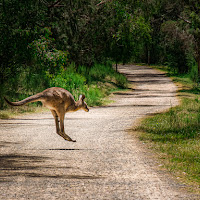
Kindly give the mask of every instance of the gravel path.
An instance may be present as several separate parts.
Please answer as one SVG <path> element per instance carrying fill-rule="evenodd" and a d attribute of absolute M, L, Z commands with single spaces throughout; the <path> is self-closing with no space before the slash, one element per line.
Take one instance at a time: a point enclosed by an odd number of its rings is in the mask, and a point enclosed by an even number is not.
<path fill-rule="evenodd" d="M 120 72 L 124 73 L 133 84 L 135 89 L 127 92 L 120 92 L 115 94 L 113 98 L 116 102 L 105 107 L 91 108 L 89 113 L 82 111 L 67 114 L 65 121 L 66 132 L 72 138 L 77 140 L 76 144 L 65 141 L 55 133 L 55 129 L 54 120 L 50 112 L 48 113 L 27 115 L 16 119 L 4 120 L 0 120 L 0 189 L 0 199 L 5 200 L 16 200 L 20 199 L 41 200 L 52 200 L 56 199 L 63 200 L 83 200 L 87 199 L 102 200 L 146 200 L 150 199 L 155 200 L 198 199 L 198 197 L 190 194 L 185 193 L 185 186 L 177 183 L 159 168 L 159 164 L 154 161 L 151 154 L 143 146 L 143 144 L 127 131 L 140 118 L 146 115 L 162 111 L 179 103 L 176 97 L 176 87 L 165 75 L 158 71 L 142 66 L 125 65 L 120 67 Z"/>

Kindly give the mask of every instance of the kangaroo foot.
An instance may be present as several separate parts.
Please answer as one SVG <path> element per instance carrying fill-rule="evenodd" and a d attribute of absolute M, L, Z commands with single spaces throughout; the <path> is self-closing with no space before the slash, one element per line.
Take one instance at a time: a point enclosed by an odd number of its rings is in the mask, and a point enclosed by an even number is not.
<path fill-rule="evenodd" d="M 76 140 L 68 140 L 66 141 L 76 142 Z"/>
<path fill-rule="evenodd" d="M 65 140 L 72 142 L 76 142 L 76 140 L 72 140 L 69 136 L 64 133 L 59 132 L 61 133 L 58 135 L 62 136 Z"/>
<path fill-rule="evenodd" d="M 65 140 L 72 142 L 76 142 L 76 140 L 72 140 L 69 136 L 69 139 L 68 137 L 64 137 Z"/>
<path fill-rule="evenodd" d="M 63 138 L 66 140 L 70 142 L 76 142 L 76 140 L 69 139 L 67 138 Z"/>

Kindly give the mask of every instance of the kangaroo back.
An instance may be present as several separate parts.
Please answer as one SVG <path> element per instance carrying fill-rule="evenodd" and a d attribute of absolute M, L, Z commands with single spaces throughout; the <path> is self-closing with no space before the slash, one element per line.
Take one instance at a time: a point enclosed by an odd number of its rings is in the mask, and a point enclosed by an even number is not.
<path fill-rule="evenodd" d="M 42 95 L 43 94 L 39 93 L 35 95 L 34 95 L 24 99 L 25 100 L 22 100 L 18 102 L 11 102 L 7 99 L 4 97 L 5 101 L 10 105 L 15 106 L 21 106 L 28 103 L 39 101 L 42 99 Z"/>

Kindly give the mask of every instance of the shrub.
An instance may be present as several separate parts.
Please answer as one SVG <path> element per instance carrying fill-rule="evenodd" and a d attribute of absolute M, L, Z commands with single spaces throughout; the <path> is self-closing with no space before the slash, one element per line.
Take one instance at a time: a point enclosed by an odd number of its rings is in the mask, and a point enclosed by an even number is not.
<path fill-rule="evenodd" d="M 190 76 L 190 78 L 194 83 L 198 83 L 199 80 L 198 75 L 198 68 L 197 63 L 196 65 L 192 65 L 189 76 Z"/>
<path fill-rule="evenodd" d="M 49 74 L 47 71 L 47 76 L 48 76 L 50 81 L 49 82 L 50 87 L 61 87 L 67 90 L 72 93 L 75 97 L 76 98 L 78 98 L 79 93 L 85 90 L 84 88 L 86 87 L 86 78 L 82 75 L 75 72 L 74 66 L 72 63 L 67 69 L 61 68 L 59 72 L 55 75 Z"/>
<path fill-rule="evenodd" d="M 116 83 L 119 87 L 123 88 L 127 88 L 128 83 L 127 78 L 123 75 L 119 73 L 116 73 L 115 77 L 116 79 Z"/>
<path fill-rule="evenodd" d="M 38 69 L 46 71 L 49 71 L 49 73 L 54 74 L 60 71 L 60 67 L 69 65 L 68 52 L 55 49 L 54 46 L 54 39 L 50 37 L 51 35 L 51 31 L 47 28 L 46 27 L 45 32 L 46 34 L 38 39 L 33 41 L 29 46 L 36 64 Z"/>

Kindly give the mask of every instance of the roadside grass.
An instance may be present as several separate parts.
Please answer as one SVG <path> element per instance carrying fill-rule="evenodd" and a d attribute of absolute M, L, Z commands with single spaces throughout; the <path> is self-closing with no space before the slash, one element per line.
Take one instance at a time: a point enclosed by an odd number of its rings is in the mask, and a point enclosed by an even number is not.
<path fill-rule="evenodd" d="M 85 94 L 86 98 L 86 101 L 89 106 L 100 106 L 105 105 L 111 102 L 107 97 L 113 92 L 116 91 L 127 89 L 128 85 L 128 82 L 125 76 L 115 71 L 112 66 L 112 63 L 100 64 L 95 64 L 90 68 L 83 66 L 79 66 L 77 69 L 73 63 L 65 69 L 61 67 L 57 73 L 53 75 L 47 72 L 45 79 L 47 80 L 46 87 L 42 87 L 38 88 L 33 83 L 30 91 L 30 86 L 18 88 L 17 92 L 11 88 L 1 96 L 6 96 L 9 100 L 14 101 L 22 100 L 27 97 L 42 91 L 48 87 L 61 87 L 71 92 L 75 99 L 78 100 L 80 94 Z M 16 107 L 9 107 L 1 97 L 2 106 L 3 105 L 0 111 L 0 119 L 4 119 L 13 117 L 20 114 L 37 112 L 41 111 L 41 104 L 40 102 L 28 104 L 24 106 Z M 24 82 L 26 82 L 26 77 L 21 75 L 20 84 L 18 85 L 25 85 Z M 37 88 L 37 91 L 34 91 L 34 88 Z"/>
<path fill-rule="evenodd" d="M 141 123 L 136 129 L 138 133 L 138 137 L 143 141 L 148 143 L 152 149 L 156 150 L 156 151 L 167 169 L 173 173 L 174 173 L 177 178 L 193 186 L 193 188 L 196 192 L 200 193 L 200 93 L 198 87 L 192 83 L 188 76 L 175 76 L 171 76 L 173 81 L 177 84 L 179 89 L 178 95 L 182 103 L 178 106 L 170 108 L 168 112 L 157 114 L 155 116 L 144 119 Z"/>
<path fill-rule="evenodd" d="M 28 104 L 23 106 L 17 107 L 11 107 L 4 110 L 0 110 L 0 119 L 6 119 L 13 118 L 17 116 L 33 113 L 37 113 L 42 112 L 48 110 L 45 108 L 40 106 L 35 103 L 31 104 Z"/>

